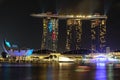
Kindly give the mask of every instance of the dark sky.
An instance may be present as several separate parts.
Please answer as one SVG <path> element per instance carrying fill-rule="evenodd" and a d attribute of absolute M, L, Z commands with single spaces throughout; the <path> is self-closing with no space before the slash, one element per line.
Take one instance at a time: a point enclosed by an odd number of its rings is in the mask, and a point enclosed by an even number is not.
<path fill-rule="evenodd" d="M 2 42 L 5 38 L 6 39 L 11 42 L 20 46 L 32 48 L 39 49 L 41 45 L 41 41 L 42 29 L 41 19 L 32 17 L 29 15 L 33 13 L 38 13 L 50 11 L 54 13 L 60 13 L 60 14 L 64 13 L 68 14 L 70 13 L 79 14 L 77 13 L 86 14 L 92 14 L 96 12 L 98 12 L 102 14 L 106 14 L 108 16 L 107 25 L 107 46 L 110 46 L 112 50 L 116 49 L 120 49 L 120 0 L 0 0 L 0 45 L 0 53 L 2 50 Z M 60 30 L 61 34 L 60 36 L 64 35 L 64 28 L 61 27 Z M 60 46 L 58 47 L 65 48 L 63 47 L 65 43 L 62 43 L 64 41 L 58 41 L 62 44 L 58 45 Z"/>

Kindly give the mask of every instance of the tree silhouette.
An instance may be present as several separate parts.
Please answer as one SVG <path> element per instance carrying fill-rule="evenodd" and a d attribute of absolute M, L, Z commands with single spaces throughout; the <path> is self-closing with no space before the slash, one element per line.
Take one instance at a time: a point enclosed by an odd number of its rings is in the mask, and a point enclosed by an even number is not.
<path fill-rule="evenodd" d="M 7 54 L 6 52 L 2 52 L 1 54 L 3 58 L 6 58 Z"/>

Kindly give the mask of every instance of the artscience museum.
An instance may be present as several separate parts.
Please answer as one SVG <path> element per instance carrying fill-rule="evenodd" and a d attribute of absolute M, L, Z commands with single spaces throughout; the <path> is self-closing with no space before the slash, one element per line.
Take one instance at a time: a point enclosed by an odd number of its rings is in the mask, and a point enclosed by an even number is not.
<path fill-rule="evenodd" d="M 28 56 L 32 55 L 33 51 L 33 49 L 27 49 L 29 48 L 25 49 L 22 49 L 20 48 L 16 45 L 11 44 L 11 43 L 6 40 L 4 40 L 3 47 L 4 51 L 10 56 L 16 56 L 14 57 L 21 56 Z"/>

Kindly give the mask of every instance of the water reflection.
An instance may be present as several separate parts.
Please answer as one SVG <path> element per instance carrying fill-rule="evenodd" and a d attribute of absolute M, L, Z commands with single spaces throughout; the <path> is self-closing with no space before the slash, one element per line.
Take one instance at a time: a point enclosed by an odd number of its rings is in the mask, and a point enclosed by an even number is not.
<path fill-rule="evenodd" d="M 107 70 L 108 76 L 108 80 L 115 80 L 113 79 L 114 75 L 113 72 L 114 74 L 113 69 L 113 64 L 109 64 L 108 67 L 108 72 Z"/>
<path fill-rule="evenodd" d="M 52 65 L 48 65 L 47 72 L 47 80 L 53 80 L 53 74 L 52 71 L 53 73 L 53 69 Z"/>
<path fill-rule="evenodd" d="M 32 68 L 30 67 L 28 67 L 26 72 L 25 74 L 26 76 L 25 75 L 25 80 L 32 80 Z"/>
<path fill-rule="evenodd" d="M 86 66 L 88 65 L 84 66 L 79 64 L 69 63 L 44 63 L 42 64 L 1 64 L 0 71 L 0 80 L 115 80 L 113 79 L 118 80 L 120 80 L 120 76 L 119 75 L 120 69 L 118 68 L 114 69 L 113 65 L 109 64 L 110 65 L 106 65 L 105 63 L 98 63 L 88 66 L 89 67 L 90 67 L 88 71 L 84 71 L 85 68 L 86 70 Z M 79 69 L 79 71 L 76 71 L 76 69 Z M 15 66 L 17 65 L 18 67 Z M 79 67 L 80 65 L 81 67 Z M 80 68 L 84 68 L 82 69 Z M 82 71 L 80 70 L 84 70 Z"/>
<path fill-rule="evenodd" d="M 64 80 L 62 79 L 69 80 L 70 78 L 72 73 L 71 69 L 72 71 L 72 63 L 59 63 L 59 71 L 58 75 L 59 73 L 58 77 L 59 75 L 59 80 Z"/>
<path fill-rule="evenodd" d="M 32 80 L 32 77 L 31 66 L 23 64 L 2 64 L 2 66 L 0 68 L 0 80 Z M 25 65 L 24 67 L 22 66 Z M 17 66 L 17 67 L 16 68 L 16 66 Z"/>
<path fill-rule="evenodd" d="M 9 73 L 10 75 L 10 69 L 6 67 L 7 68 L 3 68 L 3 73 L 2 80 L 9 80 L 10 76 Z"/>
<path fill-rule="evenodd" d="M 107 79 L 106 71 L 106 67 L 105 63 L 96 63 L 96 73 L 95 80 L 107 80 L 106 77 Z"/>
<path fill-rule="evenodd" d="M 40 73 L 37 72 L 39 74 L 39 78 L 37 75 L 34 79 L 43 80 L 63 80 L 63 79 L 67 80 L 71 80 L 70 77 L 73 77 L 69 75 L 74 73 L 71 72 L 72 68 L 72 65 L 74 64 L 68 63 L 51 63 L 49 64 L 41 64 L 43 65 L 40 64 L 38 68 L 37 66 L 37 71 L 40 71 Z M 35 70 L 33 67 L 32 70 L 36 72 Z M 33 71 L 33 75 L 36 75 L 34 73 Z"/>

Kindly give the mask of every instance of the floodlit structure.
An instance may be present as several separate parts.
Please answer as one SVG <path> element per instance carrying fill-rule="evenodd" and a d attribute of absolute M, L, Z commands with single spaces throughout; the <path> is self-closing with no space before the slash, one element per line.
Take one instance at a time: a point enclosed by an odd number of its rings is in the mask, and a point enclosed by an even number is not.
<path fill-rule="evenodd" d="M 82 23 L 80 19 L 67 19 L 67 31 L 66 44 L 66 48 L 68 51 L 72 49 L 75 50 L 79 50 L 80 49 L 80 45 L 82 32 Z M 73 47 L 72 48 L 72 46 L 73 46 Z"/>
<path fill-rule="evenodd" d="M 106 18 L 102 18 L 104 19 L 97 19 L 91 20 L 91 41 L 92 39 L 91 49 L 94 51 L 102 52 L 106 52 L 106 44 L 105 46 L 106 41 L 105 36 L 106 38 Z"/>
<path fill-rule="evenodd" d="M 46 49 L 56 51 L 57 47 L 57 43 L 58 37 L 57 39 L 58 33 L 58 19 L 54 18 L 50 18 L 44 17 L 43 20 L 43 30 L 42 43 L 42 47 L 41 45 L 42 49 Z"/>
<path fill-rule="evenodd" d="M 25 56 L 23 57 L 28 56 L 32 55 L 33 51 L 33 49 L 21 49 L 17 47 L 19 46 L 15 45 L 14 45 L 9 42 L 5 40 L 3 44 L 3 48 L 4 50 L 7 54 L 8 55 L 12 57 L 16 57 Z"/>
<path fill-rule="evenodd" d="M 57 50 L 57 46 L 58 36 L 58 20 L 60 20 L 56 17 L 52 17 L 48 16 L 47 15 L 51 15 L 51 13 L 49 13 L 46 15 L 47 14 L 40 14 L 39 17 L 42 17 L 43 19 L 43 29 L 42 42 L 41 49 L 45 49 L 55 51 Z M 37 17 L 38 17 L 38 15 L 34 14 L 31 15 Z"/>
<path fill-rule="evenodd" d="M 60 15 L 48 13 L 43 13 L 39 14 L 31 14 L 31 16 L 41 18 L 43 18 L 43 34 L 42 45 L 42 49 L 50 49 L 56 51 L 57 49 L 57 44 L 58 36 L 57 38 L 58 32 L 58 23 L 59 19 L 64 19 L 68 22 L 66 24 L 67 26 L 66 46 L 66 50 L 72 50 L 72 49 L 71 45 L 75 47 L 74 48 L 75 50 L 80 49 L 81 46 L 80 43 L 82 39 L 81 40 L 82 32 L 82 20 L 90 20 L 91 22 L 91 49 L 94 51 L 102 51 L 100 52 L 104 51 L 105 47 L 106 47 L 105 45 L 106 39 L 105 41 L 106 29 L 106 22 L 107 16 L 105 15 L 98 15 L 100 14 L 92 15 Z M 75 35 L 73 36 L 72 37 L 73 32 L 71 31 L 74 31 Z M 74 44 L 72 43 L 74 40 Z"/>

